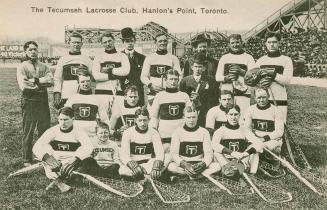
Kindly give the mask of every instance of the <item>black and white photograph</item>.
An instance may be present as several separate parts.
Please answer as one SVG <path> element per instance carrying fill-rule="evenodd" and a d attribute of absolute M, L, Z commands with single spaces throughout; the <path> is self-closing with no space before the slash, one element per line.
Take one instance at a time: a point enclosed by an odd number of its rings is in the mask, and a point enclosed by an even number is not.
<path fill-rule="evenodd" d="M 141 0 L 137 1 L 129 0 L 0 0 L 0 162 L 0 209 L 251 209 L 327 209 L 327 0 Z"/>

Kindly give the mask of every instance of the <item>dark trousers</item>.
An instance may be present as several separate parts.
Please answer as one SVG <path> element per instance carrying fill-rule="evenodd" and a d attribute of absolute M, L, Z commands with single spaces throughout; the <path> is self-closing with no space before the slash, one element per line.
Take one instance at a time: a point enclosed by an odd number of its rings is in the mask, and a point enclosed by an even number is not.
<path fill-rule="evenodd" d="M 95 176 L 111 178 L 119 178 L 119 174 L 118 172 L 120 167 L 119 164 L 115 163 L 112 164 L 112 165 L 105 167 L 106 168 L 100 166 L 96 161 L 96 160 L 91 157 L 84 159 L 82 163 L 82 172 Z"/>
<path fill-rule="evenodd" d="M 32 155 L 33 137 L 36 128 L 38 132 L 38 138 L 50 127 L 50 112 L 48 104 L 48 100 L 47 95 L 45 95 L 38 99 L 30 99 L 22 97 L 21 100 L 21 104 L 23 120 L 23 135 L 22 139 L 23 147 L 23 156 L 24 162 L 32 162 Z"/>

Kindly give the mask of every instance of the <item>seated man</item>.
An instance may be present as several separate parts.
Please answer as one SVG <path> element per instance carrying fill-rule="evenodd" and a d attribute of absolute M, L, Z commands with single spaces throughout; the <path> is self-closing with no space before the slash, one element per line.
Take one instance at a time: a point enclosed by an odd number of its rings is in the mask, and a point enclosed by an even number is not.
<path fill-rule="evenodd" d="M 208 111 L 206 118 L 206 129 L 211 133 L 209 134 L 213 135 L 214 131 L 225 125 L 227 121 L 226 114 L 225 112 L 227 108 L 228 107 L 232 105 L 233 105 L 233 96 L 232 92 L 227 90 L 223 90 L 221 93 L 219 100 L 220 104 L 220 105 L 213 107 Z"/>
<path fill-rule="evenodd" d="M 110 120 L 110 124 L 111 132 L 114 136 L 114 138 L 120 142 L 123 132 L 128 128 L 135 125 L 135 111 L 140 108 L 139 103 L 139 94 L 138 89 L 136 86 L 132 85 L 127 87 L 124 92 L 125 94 L 124 100 L 117 98 L 114 102 L 112 110 L 112 114 Z"/>
<path fill-rule="evenodd" d="M 95 134 L 96 120 L 98 116 L 102 122 L 109 124 L 108 116 L 104 107 L 96 96 L 92 94 L 91 85 L 91 78 L 90 74 L 86 71 L 79 69 L 80 71 L 78 75 L 78 79 L 79 91 L 77 94 L 71 96 L 66 102 L 65 107 L 71 107 L 74 111 L 74 116 L 75 118 L 74 125 L 81 127 L 87 132 L 89 136 L 94 136 Z"/>
<path fill-rule="evenodd" d="M 68 178 L 72 175 L 74 170 L 76 170 L 83 165 L 83 160 L 90 156 L 92 152 L 93 147 L 89 138 L 87 134 L 81 129 L 77 127 L 73 126 L 74 117 L 74 113 L 73 109 L 68 107 L 63 107 L 59 112 L 58 120 L 59 124 L 54 126 L 49 129 L 38 139 L 33 148 L 33 152 L 36 157 L 40 160 L 44 161 L 44 165 L 46 176 L 50 179 L 56 179 L 59 175 L 64 178 Z"/>
<path fill-rule="evenodd" d="M 195 107 L 191 105 L 192 106 L 187 106 L 184 110 L 184 114 L 185 124 L 174 131 L 172 137 L 171 149 L 170 149 L 172 160 L 168 166 L 168 170 L 173 173 L 181 175 L 188 175 L 191 179 L 197 177 L 203 173 L 211 174 L 220 171 L 220 166 L 216 163 L 212 163 L 213 155 L 210 140 L 210 135 L 208 131 L 203 127 L 199 127 L 198 122 L 198 115 L 197 111 Z"/>
<path fill-rule="evenodd" d="M 230 174 L 224 174 L 224 166 L 232 160 L 234 159 L 241 160 L 249 170 L 250 174 L 255 174 L 257 170 L 259 158 L 257 153 L 263 151 L 263 145 L 259 138 L 257 137 L 251 132 L 244 128 L 239 126 L 240 110 L 239 105 L 234 105 L 227 108 L 226 111 L 227 121 L 226 125 L 216 130 L 213 136 L 212 141 L 212 147 L 214 151 L 214 156 L 216 160 L 222 168 L 223 175 L 227 175 L 227 178 L 234 178 L 236 177 L 228 177 Z"/>
<path fill-rule="evenodd" d="M 157 179 L 161 178 L 164 167 L 164 151 L 159 134 L 155 129 L 148 127 L 149 119 L 149 112 L 145 108 L 141 108 L 135 111 L 136 122 L 135 120 L 136 125 L 127 129 L 123 134 L 121 147 L 120 154 L 120 158 L 123 164 L 119 170 L 120 175 L 124 176 L 131 177 L 136 180 L 143 179 L 145 174 L 151 174 L 152 179 Z"/>
<path fill-rule="evenodd" d="M 284 134 L 284 127 L 283 118 L 281 112 L 279 112 L 277 107 L 269 102 L 269 94 L 267 90 L 262 88 L 256 88 L 255 91 L 255 96 L 256 104 L 250 106 L 245 115 L 245 125 L 249 132 L 253 132 L 263 143 L 265 147 L 279 155 L 281 151 L 283 132 Z M 274 161 L 271 157 L 268 162 L 275 165 L 279 165 L 279 161 Z M 260 156 L 265 158 L 266 156 Z"/>

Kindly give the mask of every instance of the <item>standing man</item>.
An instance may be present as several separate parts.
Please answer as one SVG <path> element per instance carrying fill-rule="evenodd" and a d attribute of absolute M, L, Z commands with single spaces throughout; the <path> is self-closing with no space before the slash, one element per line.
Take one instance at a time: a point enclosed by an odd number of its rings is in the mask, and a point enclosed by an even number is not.
<path fill-rule="evenodd" d="M 247 109 L 250 105 L 251 89 L 245 84 L 244 80 L 244 76 L 246 72 L 250 69 L 254 68 L 255 64 L 253 57 L 244 51 L 242 47 L 243 43 L 240 34 L 233 34 L 228 37 L 229 43 L 229 53 L 222 56 L 219 62 L 217 71 L 216 76 L 216 81 L 222 82 L 221 86 L 221 90 L 228 90 L 233 92 L 235 98 L 235 102 L 241 109 L 241 122 L 243 119 L 243 114 Z"/>
<path fill-rule="evenodd" d="M 181 76 L 182 74 L 178 58 L 167 51 L 168 43 L 168 37 L 164 34 L 158 34 L 155 38 L 155 42 L 157 50 L 156 52 L 146 57 L 144 64 L 142 69 L 141 78 L 142 83 L 148 87 L 150 91 L 151 98 L 149 97 L 150 104 L 152 105 L 151 100 L 159 91 L 163 90 L 166 86 L 164 79 L 164 76 L 169 69 L 176 70 Z"/>
<path fill-rule="evenodd" d="M 218 61 L 212 57 L 208 55 L 208 50 L 210 46 L 211 42 L 211 40 L 208 34 L 204 33 L 197 36 L 195 38 L 191 43 L 195 51 L 195 53 L 201 53 L 205 55 L 205 65 L 204 63 L 205 68 L 204 75 L 211 76 L 214 78 L 216 74 L 218 63 Z M 192 62 L 188 60 L 187 60 L 184 65 L 184 77 L 188 76 L 193 74 L 192 66 Z"/>
<path fill-rule="evenodd" d="M 102 45 L 105 47 L 105 51 L 99 54 L 95 57 L 93 66 L 92 73 L 96 81 L 95 95 L 98 95 L 104 108 L 110 112 L 112 111 L 108 108 L 112 106 L 112 104 L 115 96 L 123 97 L 123 92 L 121 86 L 120 79 L 123 77 L 128 75 L 130 71 L 130 65 L 129 61 L 127 57 L 124 53 L 117 52 L 115 48 L 115 41 L 114 37 L 111 33 L 107 32 L 102 35 L 101 40 Z"/>
<path fill-rule="evenodd" d="M 77 76 L 78 78 L 78 71 L 77 71 L 79 67 L 85 67 L 90 73 L 92 66 L 92 62 L 90 58 L 85 55 L 81 55 L 81 48 L 83 44 L 83 40 L 82 36 L 78 33 L 74 32 L 69 38 L 69 54 L 64 56 L 59 59 L 55 72 L 54 77 L 54 106 L 58 109 L 64 106 L 68 98 L 72 95 L 77 93 L 78 89 Z"/>
<path fill-rule="evenodd" d="M 208 110 L 214 106 L 218 105 L 219 91 L 219 85 L 214 78 L 203 73 L 205 70 L 205 60 L 206 58 L 204 54 L 199 53 L 194 55 L 193 61 L 192 65 L 193 75 L 188 76 L 183 78 L 180 83 L 180 91 L 185 92 L 189 95 L 195 106 L 199 112 L 198 119 L 199 126 L 205 127 L 206 117 Z"/>
<path fill-rule="evenodd" d="M 135 50 L 134 48 L 136 40 L 133 30 L 131 28 L 127 27 L 128 28 L 123 28 L 121 31 L 122 41 L 124 45 L 124 49 L 122 52 L 126 54 L 128 57 L 130 65 L 130 71 L 128 75 L 125 79 L 122 80 L 122 85 L 124 86 L 123 90 L 128 85 L 134 85 L 138 88 L 139 100 L 140 105 L 143 106 L 144 104 L 144 91 L 143 84 L 140 79 L 143 65 L 145 59 L 144 55 L 136 51 Z"/>
<path fill-rule="evenodd" d="M 279 110 L 282 114 L 283 118 L 283 122 L 286 123 L 287 117 L 287 93 L 285 85 L 289 84 L 292 78 L 293 74 L 293 64 L 291 58 L 280 53 L 279 48 L 281 37 L 279 34 L 271 33 L 267 33 L 265 39 L 265 43 L 267 50 L 267 55 L 264 56 L 258 59 L 256 65 L 258 67 L 265 72 L 264 78 L 260 80 L 260 86 L 266 88 L 270 89 L 270 96 L 269 101 L 272 103 L 276 103 Z"/>
<path fill-rule="evenodd" d="M 54 85 L 53 84 L 53 76 L 49 68 L 38 60 L 38 46 L 36 42 L 32 41 L 29 41 L 24 44 L 24 50 L 26 54 L 27 60 L 21 63 L 17 69 L 17 80 L 19 88 L 22 90 L 21 103 L 22 112 L 23 120 L 23 135 L 22 139 L 23 145 L 23 156 L 24 166 L 28 166 L 31 165 L 32 159 L 32 145 L 35 128 L 37 128 L 38 136 L 41 136 L 50 126 L 50 113 L 49 109 L 48 100 L 47 87 Z"/>

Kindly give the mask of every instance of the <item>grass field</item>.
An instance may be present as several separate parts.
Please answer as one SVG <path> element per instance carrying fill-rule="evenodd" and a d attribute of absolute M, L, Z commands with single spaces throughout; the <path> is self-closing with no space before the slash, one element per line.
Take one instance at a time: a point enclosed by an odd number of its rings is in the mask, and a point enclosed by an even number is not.
<path fill-rule="evenodd" d="M 268 204 L 255 195 L 239 197 L 232 197 L 221 191 L 212 184 L 206 180 L 196 181 L 179 181 L 175 186 L 188 192 L 191 197 L 191 202 L 184 204 L 163 204 L 155 194 L 150 185 L 146 185 L 144 192 L 135 198 L 126 199 L 109 193 L 87 184 L 82 183 L 75 187 L 73 191 L 67 194 L 59 194 L 57 189 L 47 192 L 43 189 L 50 183 L 42 171 L 6 180 L 7 174 L 22 167 L 21 162 L 22 151 L 21 146 L 22 124 L 20 101 L 20 92 L 16 82 L 14 69 L 0 69 L 0 86 L 1 90 L 0 115 L 0 160 L 1 164 L 0 177 L 0 209 L 327 209 L 326 199 L 314 194 L 289 174 L 282 179 L 274 182 L 282 185 L 293 194 L 293 201 L 283 204 Z M 327 176 L 327 169 L 326 165 L 327 155 L 327 89 L 313 87 L 292 85 L 288 88 L 289 96 L 289 112 L 288 125 L 293 137 L 305 152 L 309 161 L 315 169 Z M 52 118 L 54 124 L 56 119 Z"/>

